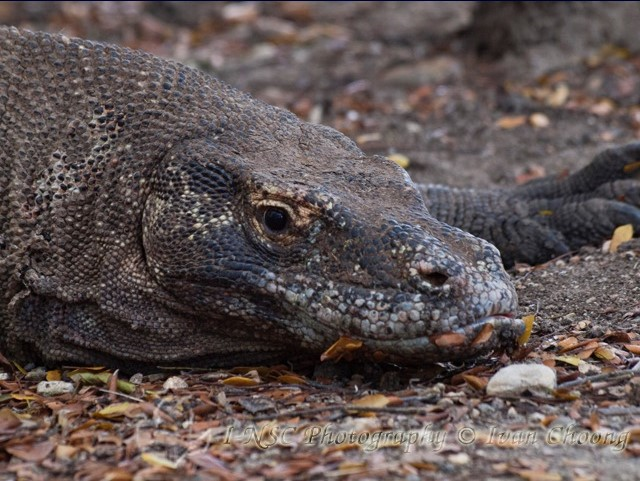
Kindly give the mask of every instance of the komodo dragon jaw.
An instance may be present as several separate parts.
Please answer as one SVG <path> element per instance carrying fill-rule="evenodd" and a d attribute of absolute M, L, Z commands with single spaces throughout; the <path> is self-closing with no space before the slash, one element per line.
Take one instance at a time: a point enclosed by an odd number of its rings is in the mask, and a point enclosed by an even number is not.
<path fill-rule="evenodd" d="M 221 133 L 216 139 L 192 140 L 174 147 L 153 177 L 142 220 L 145 257 L 156 284 L 211 326 L 230 318 L 242 323 L 236 339 L 251 331 L 252 348 L 264 353 L 279 347 L 290 353 L 302 351 L 308 356 L 319 355 L 342 335 L 363 341 L 364 352 L 375 352 L 388 360 L 404 364 L 417 364 L 464 358 L 499 347 L 511 347 L 525 327 L 516 317 L 517 297 L 496 248 L 487 242 L 442 223 L 429 214 L 417 189 L 404 170 L 385 158 L 349 154 L 334 149 L 335 134 L 325 128 L 306 125 L 301 129 L 301 146 L 311 141 L 319 150 L 310 159 L 308 150 L 293 143 L 254 153 L 238 154 Z M 477 335 L 490 323 L 491 334 L 476 343 Z M 284 157 L 291 175 L 285 177 L 278 167 Z"/>

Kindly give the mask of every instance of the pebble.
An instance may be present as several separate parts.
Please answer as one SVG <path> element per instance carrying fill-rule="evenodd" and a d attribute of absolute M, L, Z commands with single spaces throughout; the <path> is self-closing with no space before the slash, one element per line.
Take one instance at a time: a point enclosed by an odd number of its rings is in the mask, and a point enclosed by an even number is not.
<path fill-rule="evenodd" d="M 25 380 L 32 381 L 42 381 L 46 379 L 46 375 L 47 373 L 45 368 L 43 367 L 37 367 L 32 370 L 26 373 L 25 378 Z"/>
<path fill-rule="evenodd" d="M 486 388 L 487 394 L 493 396 L 511 396 L 520 394 L 527 390 L 538 394 L 547 395 L 556 388 L 556 375 L 555 370 L 541 364 L 513 364 L 499 370 L 490 380 Z"/>
<path fill-rule="evenodd" d="M 37 386 L 37 393 L 46 396 L 54 396 L 62 394 L 70 393 L 74 392 L 75 388 L 74 384 L 69 382 L 63 381 L 40 381 Z"/>
<path fill-rule="evenodd" d="M 163 384 L 163 389 L 168 390 L 174 390 L 185 389 L 189 387 L 186 381 L 180 377 L 172 376 L 167 379 Z"/>

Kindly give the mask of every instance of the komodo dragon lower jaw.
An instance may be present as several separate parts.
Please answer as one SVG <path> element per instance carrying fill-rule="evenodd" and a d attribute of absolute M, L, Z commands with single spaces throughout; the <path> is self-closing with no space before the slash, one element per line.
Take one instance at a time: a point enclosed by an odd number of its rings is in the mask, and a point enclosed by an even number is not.
<path fill-rule="evenodd" d="M 508 350 L 513 349 L 524 332 L 525 328 L 524 321 L 509 315 L 494 315 L 481 318 L 469 325 L 448 332 L 410 339 L 396 340 L 379 340 L 367 339 L 362 341 L 367 351 L 373 352 L 375 358 L 407 365 L 420 365 L 430 362 L 444 362 L 454 360 L 462 360 L 501 349 Z"/>

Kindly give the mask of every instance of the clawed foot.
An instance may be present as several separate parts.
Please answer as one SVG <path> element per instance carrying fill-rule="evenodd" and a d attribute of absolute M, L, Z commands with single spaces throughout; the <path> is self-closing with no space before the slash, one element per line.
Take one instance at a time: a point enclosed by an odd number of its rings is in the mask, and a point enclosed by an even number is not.
<path fill-rule="evenodd" d="M 509 265 L 516 261 L 536 264 L 586 245 L 596 245 L 610 237 L 614 229 L 620 225 L 631 224 L 637 236 L 640 231 L 640 142 L 635 142 L 620 147 L 608 149 L 597 155 L 591 163 L 581 170 L 563 179 L 548 177 L 536 180 L 513 189 L 509 194 L 508 204 L 512 206 L 514 215 L 505 217 L 504 222 L 514 224 L 510 226 L 503 225 L 502 240 L 498 246 L 502 252 L 505 264 Z"/>

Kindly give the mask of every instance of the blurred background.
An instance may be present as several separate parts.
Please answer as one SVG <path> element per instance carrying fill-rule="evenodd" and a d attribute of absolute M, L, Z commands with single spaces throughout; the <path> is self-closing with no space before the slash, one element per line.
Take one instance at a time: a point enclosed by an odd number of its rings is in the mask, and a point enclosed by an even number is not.
<path fill-rule="evenodd" d="M 325 123 L 351 136 L 366 152 L 388 155 L 407 167 L 416 181 L 482 186 L 510 184 L 584 165 L 603 147 L 640 138 L 640 2 L 133 2 L 0 2 L 0 22 L 25 28 L 55 32 L 141 49 L 200 68 L 266 101 L 291 110 L 307 121 Z"/>

